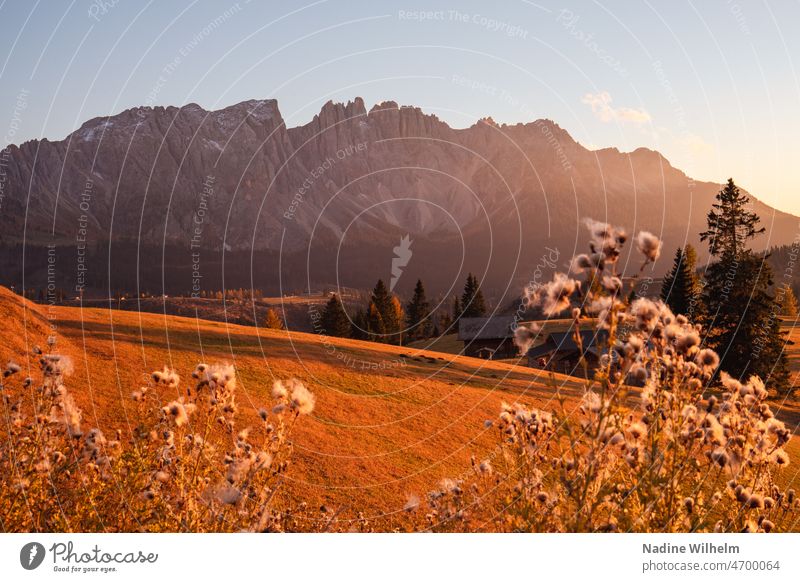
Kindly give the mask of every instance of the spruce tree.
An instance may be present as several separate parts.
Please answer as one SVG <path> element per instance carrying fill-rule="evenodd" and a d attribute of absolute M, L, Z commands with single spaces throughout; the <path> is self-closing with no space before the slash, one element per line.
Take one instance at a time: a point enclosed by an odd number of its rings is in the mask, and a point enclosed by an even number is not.
<path fill-rule="evenodd" d="M 453 333 L 452 324 L 453 326 L 453 319 L 451 314 L 444 309 L 443 312 L 439 315 L 438 319 L 438 323 L 435 327 L 434 335 L 437 337 L 442 334 Z"/>
<path fill-rule="evenodd" d="M 393 302 L 394 297 L 388 290 L 383 281 L 379 279 L 372 293 L 370 300 L 370 306 L 367 313 L 368 320 L 373 327 L 370 329 L 371 339 L 387 343 L 392 343 L 397 341 L 397 334 L 399 333 L 402 320 L 398 320 L 397 310 Z M 380 318 L 380 326 L 378 326 L 378 319 L 372 313 L 371 305 L 374 305 Z M 378 327 L 382 330 L 383 337 L 378 336 Z"/>
<path fill-rule="evenodd" d="M 407 341 L 413 341 L 430 337 L 432 332 L 432 323 L 430 315 L 430 306 L 426 298 L 424 286 L 421 280 L 418 280 L 416 284 L 412 298 L 408 304 L 406 309 Z"/>
<path fill-rule="evenodd" d="M 327 335 L 335 337 L 351 337 L 351 324 L 339 296 L 333 293 L 326 304 L 322 314 L 321 321 L 324 331 Z"/>
<path fill-rule="evenodd" d="M 368 328 L 369 326 L 367 314 L 363 309 L 359 309 L 353 318 L 350 333 L 350 337 L 361 340 L 369 340 Z"/>
<path fill-rule="evenodd" d="M 379 279 L 374 288 L 370 299 L 376 306 L 379 312 L 383 315 L 388 312 L 391 300 L 391 295 L 382 279 Z"/>
<path fill-rule="evenodd" d="M 776 316 L 775 299 L 768 291 L 773 284 L 771 270 L 764 257 L 759 257 L 747 247 L 749 241 L 765 230 L 759 227 L 759 216 L 747 208 L 749 200 L 730 179 L 717 196 L 717 201 L 709 212 L 707 218 L 708 231 L 701 233 L 701 240 L 708 241 L 712 260 L 706 272 L 706 283 L 703 293 L 708 345 L 717 351 L 721 358 L 720 368 L 738 379 L 745 379 L 750 375 L 759 375 L 770 388 L 783 394 L 788 388 L 788 369 L 783 349 L 784 339 L 780 330 L 780 319 Z"/>
<path fill-rule="evenodd" d="M 747 210 L 747 206 L 750 202 L 749 198 L 740 191 L 730 177 L 727 184 L 716 196 L 717 200 L 713 205 L 707 216 L 707 231 L 701 233 L 701 240 L 709 242 L 709 251 L 713 257 L 737 257 L 740 253 L 747 252 L 747 241 L 766 231 L 764 227 L 758 228 L 760 219 L 756 213 Z"/>
<path fill-rule="evenodd" d="M 671 271 L 664 278 L 661 290 L 661 299 L 677 314 L 682 314 L 693 320 L 698 315 L 700 299 L 699 294 L 700 290 L 697 276 L 695 272 L 696 264 L 696 253 L 690 244 L 685 249 L 677 248 Z"/>
<path fill-rule="evenodd" d="M 469 272 L 465 285 L 461 300 L 463 310 L 462 317 L 483 317 L 486 312 L 485 302 L 476 277 Z"/>
<path fill-rule="evenodd" d="M 458 323 L 461 317 L 463 312 L 461 303 L 458 295 L 455 295 L 453 301 L 453 310 L 451 322 L 457 331 L 458 328 Z"/>

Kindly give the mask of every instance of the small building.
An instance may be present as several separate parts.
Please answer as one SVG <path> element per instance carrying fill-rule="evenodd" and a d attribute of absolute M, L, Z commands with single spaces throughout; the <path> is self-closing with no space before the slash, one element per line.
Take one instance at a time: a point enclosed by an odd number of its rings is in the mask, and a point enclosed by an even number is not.
<path fill-rule="evenodd" d="M 570 331 L 551 333 L 544 342 L 531 348 L 527 354 L 529 366 L 561 373 L 582 376 L 584 371 L 583 367 L 580 363 L 581 349 L 575 341 L 574 332 Z M 607 352 L 609 334 L 606 330 L 585 330 L 580 332 L 582 348 L 582 354 L 590 372 L 598 367 L 601 355 Z"/>
<path fill-rule="evenodd" d="M 515 316 L 493 316 L 495 317 L 463 318 L 459 319 L 458 339 L 464 343 L 463 354 L 467 356 L 488 359 L 497 359 L 512 358 L 518 356 L 518 350 L 514 343 L 514 334 L 513 327 L 515 323 Z"/>

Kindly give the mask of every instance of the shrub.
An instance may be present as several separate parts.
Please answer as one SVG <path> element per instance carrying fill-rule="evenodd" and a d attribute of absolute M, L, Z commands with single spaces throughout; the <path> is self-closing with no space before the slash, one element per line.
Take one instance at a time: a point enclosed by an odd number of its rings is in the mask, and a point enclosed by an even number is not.
<path fill-rule="evenodd" d="M 70 368 L 68 357 L 38 353 L 42 380 L 37 384 L 29 378 L 16 382 L 21 368 L 10 363 L 5 370 L 2 388 L 7 436 L 0 444 L 0 514 L 4 531 L 88 532 L 101 531 L 189 531 L 193 532 L 298 530 L 314 527 L 315 520 L 304 519 L 306 504 L 288 497 L 279 498 L 279 486 L 289 468 L 292 449 L 291 432 L 298 418 L 313 411 L 314 396 L 300 381 L 276 382 L 272 390 L 273 405 L 259 411 L 254 427 L 240 427 L 236 396 L 236 374 L 232 366 L 199 364 L 192 375 L 194 381 L 183 397 L 165 403 L 161 399 L 161 392 L 177 393 L 181 380 L 176 372 L 168 368 L 154 372 L 146 385 L 132 393 L 137 415 L 130 437 L 124 440 L 120 430 L 110 439 L 98 428 L 89 428 L 64 382 Z"/>
<path fill-rule="evenodd" d="M 497 419 L 488 423 L 498 431 L 499 444 L 492 457 L 474 466 L 464 479 L 448 480 L 428 496 L 427 528 L 439 531 L 483 529 L 538 532 L 685 531 L 745 532 L 789 530 L 796 527 L 800 506 L 793 489 L 781 489 L 774 476 L 790 462 L 784 447 L 792 434 L 774 415 L 767 401 L 768 391 L 761 380 L 753 375 L 743 383 L 722 373 L 720 384 L 711 383 L 721 358 L 701 344 L 701 329 L 660 302 L 641 297 L 627 301 L 616 263 L 627 237 L 622 231 L 590 220 L 591 253 L 574 258 L 572 275 L 590 271 L 603 285 L 589 285 L 566 274 L 556 274 L 552 282 L 528 291 L 530 301 L 552 316 L 569 310 L 574 320 L 575 342 L 581 344 L 580 328 L 590 315 L 610 337 L 591 380 L 586 382 L 579 405 L 571 407 L 553 380 L 558 405 L 551 411 L 538 410 L 519 405 L 504 405 Z M 635 240 L 647 263 L 657 260 L 661 243 L 650 233 L 640 233 Z M 530 339 L 523 329 L 521 342 L 529 346 Z M 629 387 L 634 378 L 643 389 Z"/>

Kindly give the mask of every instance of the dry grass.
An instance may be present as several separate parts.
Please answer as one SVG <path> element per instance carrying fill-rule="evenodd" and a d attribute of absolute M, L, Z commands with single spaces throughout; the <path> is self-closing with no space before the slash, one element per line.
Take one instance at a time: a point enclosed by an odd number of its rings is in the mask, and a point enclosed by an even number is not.
<path fill-rule="evenodd" d="M 133 434 L 139 416 L 130 392 L 147 383 L 153 371 L 167 365 L 185 376 L 180 386 L 164 385 L 155 390 L 156 401 L 165 404 L 183 395 L 192 382 L 188 373 L 200 362 L 228 362 L 236 367 L 239 429 L 251 419 L 253 427 L 259 423 L 258 409 L 271 406 L 270 390 L 275 379 L 297 378 L 316 393 L 315 412 L 293 428 L 291 464 L 281 494 L 315 507 L 322 506 L 341 523 L 358 523 L 375 528 L 415 528 L 401 512 L 410 494 L 422 495 L 468 478 L 476 469 L 471 460 L 498 457 L 497 430 L 484 427 L 485 418 L 495 418 L 503 400 L 515 408 L 560 409 L 570 416 L 586 387 L 576 379 L 504 363 L 398 347 L 175 317 L 109 310 L 38 306 L 0 288 L 0 314 L 8 330 L 0 358 L 21 364 L 21 374 L 35 376 L 39 358 L 30 356 L 34 344 L 43 345 L 53 325 L 59 353 L 71 357 L 75 369 L 66 384 L 84 413 L 85 423 L 112 435 L 119 429 L 122 441 Z M 800 446 L 795 439 L 785 447 L 796 462 L 780 473 L 779 484 L 782 489 L 796 485 Z M 444 515 L 452 510 L 441 505 L 433 510 Z M 555 402 L 556 387 L 564 402 Z M 519 529 L 513 523 L 500 529 Z M 528 526 L 536 522 L 526 513 Z M 542 530 L 556 526 L 539 524 Z"/>
<path fill-rule="evenodd" d="M 460 474 L 469 466 L 470 455 L 481 455 L 496 445 L 496 435 L 482 426 L 485 419 L 494 417 L 502 401 L 545 407 L 552 405 L 553 392 L 536 370 L 458 356 L 301 333 L 274 331 L 180 317 L 94 308 L 50 307 L 30 303 L 4 289 L 0 289 L 0 317 L 6 326 L 6 340 L 0 351 L 0 361 L 14 360 L 22 366 L 24 375 L 33 375 L 39 364 L 29 355 L 34 344 L 44 345 L 52 316 L 59 352 L 72 358 L 75 370 L 67 382 L 88 423 L 110 434 L 117 428 L 127 435 L 133 430 L 135 406 L 129 394 L 144 383 L 152 371 L 168 364 L 185 376 L 200 362 L 229 362 L 237 368 L 240 415 L 257 420 L 257 410 L 269 402 L 269 391 L 275 378 L 298 377 L 317 394 L 315 413 L 298 426 L 294 435 L 293 466 L 285 488 L 312 504 L 344 509 L 342 515 L 390 513 L 401 509 L 410 493 L 423 495 L 444 477 Z M 555 377 L 568 393 L 578 393 L 582 388 L 573 378 Z M 164 403 L 181 395 L 182 389 L 160 395 Z"/>

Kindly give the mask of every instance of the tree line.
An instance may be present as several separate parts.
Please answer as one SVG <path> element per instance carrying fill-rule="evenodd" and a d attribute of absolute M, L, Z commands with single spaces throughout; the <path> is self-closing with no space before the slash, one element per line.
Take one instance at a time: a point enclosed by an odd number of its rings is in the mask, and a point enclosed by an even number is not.
<path fill-rule="evenodd" d="M 399 345 L 430 338 L 453 332 L 462 317 L 484 317 L 487 311 L 486 302 L 476 276 L 469 272 L 462 294 L 453 297 L 451 310 L 440 310 L 434 312 L 421 279 L 417 281 L 411 299 L 405 304 L 387 288 L 383 280 L 379 279 L 373 289 L 366 307 L 362 307 L 349 316 L 339 294 L 332 293 L 321 315 L 320 332 L 331 336 L 349 338 Z"/>
<path fill-rule="evenodd" d="M 729 179 L 707 215 L 706 230 L 700 234 L 701 241 L 708 244 L 710 261 L 701 271 L 697 266 L 697 251 L 689 244 L 676 249 L 673 264 L 662 285 L 661 298 L 673 311 L 702 326 L 704 331 L 703 344 L 717 352 L 721 358 L 718 370 L 744 381 L 752 374 L 766 379 L 771 387 L 784 394 L 792 391 L 785 349 L 787 342 L 786 333 L 781 330 L 782 317 L 798 317 L 797 299 L 790 284 L 775 285 L 769 254 L 756 252 L 749 247 L 750 241 L 765 231 L 757 214 L 751 210 L 749 198 Z M 332 293 L 322 313 L 320 332 L 332 336 L 400 345 L 456 331 L 461 317 L 485 317 L 487 308 L 477 277 L 469 273 L 462 293 L 451 298 L 450 308 L 433 313 L 422 281 L 418 280 L 411 298 L 405 305 L 379 279 L 373 289 L 368 302 L 349 316 L 339 295 Z M 780 253 L 789 254 L 789 249 L 781 249 Z"/>
<path fill-rule="evenodd" d="M 705 334 L 703 344 L 715 350 L 721 357 L 719 369 L 744 382 L 750 375 L 759 375 L 781 394 L 791 391 L 785 348 L 787 340 L 781 328 L 781 317 L 797 317 L 797 303 L 792 287 L 786 284 L 775 285 L 768 253 L 755 253 L 747 244 L 764 231 L 758 215 L 749 209 L 749 200 L 730 178 L 718 195 L 707 216 L 707 230 L 699 234 L 702 241 L 708 243 L 710 261 L 701 272 L 697 268 L 697 253 L 690 244 L 676 250 L 672 267 L 662 283 L 661 298 L 675 313 L 684 315 L 691 321 L 702 324 Z"/>

